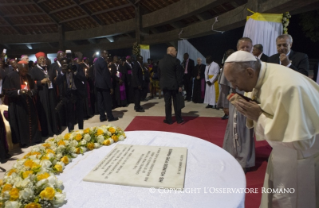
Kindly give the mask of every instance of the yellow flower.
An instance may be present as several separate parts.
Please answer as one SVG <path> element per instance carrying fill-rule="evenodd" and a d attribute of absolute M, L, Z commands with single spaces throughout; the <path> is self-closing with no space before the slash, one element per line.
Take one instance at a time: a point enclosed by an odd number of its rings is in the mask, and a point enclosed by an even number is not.
<path fill-rule="evenodd" d="M 48 173 L 44 173 L 39 175 L 38 174 L 37 179 L 39 181 L 47 178 L 51 175 Z"/>
<path fill-rule="evenodd" d="M 118 142 L 119 138 L 118 140 L 118 136 L 114 135 L 113 134 L 112 139 L 115 141 L 113 142 Z"/>
<path fill-rule="evenodd" d="M 64 135 L 64 139 L 69 140 L 70 138 L 70 133 L 68 133 Z"/>
<path fill-rule="evenodd" d="M 2 189 L 2 193 L 6 192 L 7 191 L 11 191 L 12 187 L 12 185 L 10 184 L 5 184 Z"/>
<path fill-rule="evenodd" d="M 65 142 L 62 140 L 61 139 L 58 143 L 58 146 L 65 145 Z"/>
<path fill-rule="evenodd" d="M 89 134 L 90 133 L 90 129 L 88 128 L 84 130 L 83 133 L 85 134 Z"/>
<path fill-rule="evenodd" d="M 23 208 L 41 208 L 41 205 L 37 203 L 31 202 L 33 203 L 30 203 L 24 206 L 26 207 Z"/>
<path fill-rule="evenodd" d="M 4 207 L 4 203 L 0 201 L 0 207 Z"/>
<path fill-rule="evenodd" d="M 22 158 L 25 159 L 31 155 L 31 152 L 28 153 Z"/>
<path fill-rule="evenodd" d="M 50 144 L 49 143 L 45 143 L 41 145 L 47 149 L 50 148 Z"/>
<path fill-rule="evenodd" d="M 53 199 L 55 195 L 55 190 L 53 188 L 49 187 L 45 188 L 40 194 L 40 197 L 43 199 L 49 200 L 53 200 Z"/>
<path fill-rule="evenodd" d="M 76 149 L 75 153 L 78 154 L 80 154 L 80 148 L 76 148 Z"/>
<path fill-rule="evenodd" d="M 65 156 L 61 158 L 61 162 L 63 162 L 66 166 L 69 162 L 69 158 L 66 156 Z"/>
<path fill-rule="evenodd" d="M 49 160 L 49 157 L 46 155 L 42 157 L 41 160 Z"/>
<path fill-rule="evenodd" d="M 96 134 L 97 136 L 102 135 L 103 135 L 104 132 L 102 131 L 104 130 L 98 129 Z"/>
<path fill-rule="evenodd" d="M 113 134 L 116 132 L 116 129 L 112 127 L 111 127 L 107 130 Z"/>
<path fill-rule="evenodd" d="M 4 185 L 3 184 L 3 179 L 0 179 L 0 186 Z"/>
<path fill-rule="evenodd" d="M 34 163 L 31 168 L 33 171 L 39 170 L 41 167 L 39 164 Z"/>
<path fill-rule="evenodd" d="M 81 134 L 77 134 L 75 138 L 75 140 L 79 142 L 82 138 L 82 135 Z"/>
<path fill-rule="evenodd" d="M 59 172 L 62 172 L 63 171 L 63 167 L 61 165 L 57 164 L 53 167 Z"/>
<path fill-rule="evenodd" d="M 89 143 L 88 142 L 87 147 L 89 150 L 93 150 L 94 148 L 94 143 Z"/>
<path fill-rule="evenodd" d="M 110 140 L 108 139 L 106 140 L 104 140 L 103 145 L 107 145 L 106 146 L 110 145 Z"/>
<path fill-rule="evenodd" d="M 24 171 L 22 175 L 23 179 L 24 179 L 28 177 L 29 175 L 33 174 L 33 171 L 25 171 L 25 173 Z"/>
<path fill-rule="evenodd" d="M 55 153 L 52 149 L 48 149 L 47 148 L 46 153 L 50 153 L 55 154 Z"/>
<path fill-rule="evenodd" d="M 17 172 L 16 169 L 12 169 L 8 172 L 8 176 L 10 176 L 14 173 Z M 1 182 L 0 185 L 1 187 Z"/>
<path fill-rule="evenodd" d="M 15 188 L 14 188 L 9 192 L 10 198 L 11 201 L 16 201 L 19 197 L 19 189 Z"/>
<path fill-rule="evenodd" d="M 39 152 L 32 152 L 31 155 L 36 155 L 37 156 L 42 154 Z"/>
<path fill-rule="evenodd" d="M 26 160 L 24 164 L 24 166 L 31 168 L 33 168 L 31 167 L 35 164 L 34 163 L 33 161 L 29 159 L 30 160 Z"/>

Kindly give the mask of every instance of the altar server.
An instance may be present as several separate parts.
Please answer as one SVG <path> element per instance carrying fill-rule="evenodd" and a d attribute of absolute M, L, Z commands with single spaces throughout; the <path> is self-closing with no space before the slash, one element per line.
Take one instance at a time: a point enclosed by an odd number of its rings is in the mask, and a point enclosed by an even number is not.
<path fill-rule="evenodd" d="M 225 69 L 225 76 L 232 86 L 249 93 L 245 94 L 254 101 L 248 101 L 240 98 L 235 105 L 237 110 L 247 117 L 247 127 L 251 128 L 254 127 L 257 140 L 266 140 L 273 148 L 267 168 L 264 184 L 264 188 L 271 188 L 276 191 L 269 191 L 263 192 L 261 206 L 259 207 L 291 207 L 295 208 L 302 207 L 312 208 L 319 207 L 319 128 L 318 124 L 319 118 L 319 86 L 312 80 L 298 72 L 287 67 L 276 64 L 272 64 L 261 62 L 249 53 L 240 51 L 234 53 L 226 60 Z M 288 193 L 282 191 L 287 188 L 295 190 Z"/>
<path fill-rule="evenodd" d="M 213 61 L 211 56 L 207 56 L 209 57 L 206 57 L 206 61 L 207 65 L 205 71 L 206 88 L 204 102 L 206 104 L 208 104 L 206 108 L 216 108 L 216 105 L 219 94 L 219 89 L 217 80 L 218 80 L 219 69 L 220 69 L 219 65 Z"/>

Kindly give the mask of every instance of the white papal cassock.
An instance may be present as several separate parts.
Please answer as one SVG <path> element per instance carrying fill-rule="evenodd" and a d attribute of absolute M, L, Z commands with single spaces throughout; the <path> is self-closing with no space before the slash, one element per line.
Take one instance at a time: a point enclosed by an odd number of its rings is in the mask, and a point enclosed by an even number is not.
<path fill-rule="evenodd" d="M 205 92 L 204 103 L 208 104 L 209 105 L 216 105 L 219 95 L 219 86 L 218 88 L 219 83 L 217 81 L 220 68 L 218 64 L 214 62 L 213 61 L 210 65 L 206 66 L 205 73 L 205 82 L 209 81 L 213 84 L 210 86 L 206 83 L 206 88 Z"/>
<path fill-rule="evenodd" d="M 273 149 L 268 162 L 264 184 L 264 188 L 271 188 L 275 190 L 266 192 L 273 192 L 271 193 L 263 193 L 260 207 L 264 208 L 268 207 L 277 208 L 319 208 L 319 104 L 319 85 L 307 77 L 286 67 L 276 64 L 262 63 L 262 65 L 257 84 L 252 92 L 245 95 L 257 100 L 263 112 L 256 123 L 247 118 L 247 127 L 251 128 L 254 127 L 257 141 L 265 140 L 271 145 Z M 273 193 L 287 188 L 294 189 L 295 193 Z"/>

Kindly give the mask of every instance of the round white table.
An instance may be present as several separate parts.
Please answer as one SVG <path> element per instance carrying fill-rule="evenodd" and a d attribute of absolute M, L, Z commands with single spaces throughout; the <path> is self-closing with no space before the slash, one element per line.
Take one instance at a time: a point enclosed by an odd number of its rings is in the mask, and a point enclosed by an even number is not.
<path fill-rule="evenodd" d="M 196 207 L 200 208 L 205 207 L 231 208 L 244 207 L 245 195 L 246 181 L 244 173 L 238 162 L 228 153 L 221 148 L 211 143 L 201 139 L 183 134 L 154 131 L 132 131 L 126 133 L 127 139 L 121 143 L 125 144 L 159 146 L 182 147 L 187 147 L 188 151 L 184 192 L 177 192 L 167 193 L 169 190 L 161 189 L 152 189 L 146 188 L 114 185 L 110 184 L 87 182 L 82 180 L 108 153 L 115 145 L 105 146 L 78 156 L 67 166 L 62 174 L 58 178 L 63 181 L 65 189 L 67 202 L 63 207 L 85 208 L 120 207 L 145 207 L 149 208 L 162 207 L 168 208 L 173 207 Z M 128 173 L 127 177 L 130 177 Z"/>

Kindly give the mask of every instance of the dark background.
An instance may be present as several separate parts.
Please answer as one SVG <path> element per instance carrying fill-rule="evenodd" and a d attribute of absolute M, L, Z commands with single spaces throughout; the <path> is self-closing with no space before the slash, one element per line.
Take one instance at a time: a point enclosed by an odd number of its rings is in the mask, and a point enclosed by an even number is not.
<path fill-rule="evenodd" d="M 223 34 L 219 33 L 192 39 L 187 40 L 205 56 L 212 55 L 214 61 L 221 62 L 224 52 L 229 49 L 236 49 L 237 40 L 243 36 L 244 27 L 240 27 L 229 31 L 224 32 Z M 293 15 L 290 20 L 290 24 L 288 27 L 288 32 L 292 36 L 294 40 L 293 44 L 292 49 L 296 51 L 301 52 L 308 54 L 309 59 L 319 60 L 319 42 L 315 43 L 305 36 L 304 32 L 299 24 L 299 15 Z M 166 52 L 167 44 L 159 44 L 150 46 L 151 58 L 154 60 L 158 60 L 162 58 Z M 132 48 L 127 48 L 129 49 L 113 50 L 109 51 L 112 56 L 116 55 L 124 57 L 127 55 L 132 53 Z M 87 54 L 90 56 L 93 54 Z"/>

